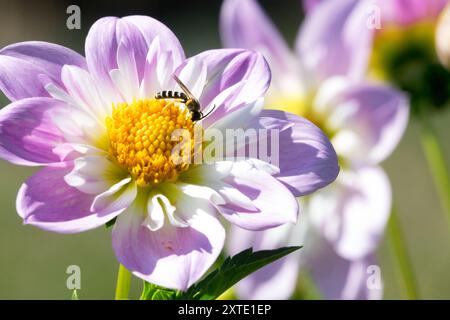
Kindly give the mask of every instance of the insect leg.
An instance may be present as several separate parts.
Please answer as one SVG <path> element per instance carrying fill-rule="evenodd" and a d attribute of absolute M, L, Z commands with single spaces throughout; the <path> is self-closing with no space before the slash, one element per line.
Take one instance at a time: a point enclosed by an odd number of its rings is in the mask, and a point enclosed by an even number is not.
<path fill-rule="evenodd" d="M 201 116 L 200 120 L 206 117 L 212 113 L 216 107 L 216 105 L 214 105 L 212 109 L 205 115 L 202 115 L 204 114 L 200 111 Z"/>

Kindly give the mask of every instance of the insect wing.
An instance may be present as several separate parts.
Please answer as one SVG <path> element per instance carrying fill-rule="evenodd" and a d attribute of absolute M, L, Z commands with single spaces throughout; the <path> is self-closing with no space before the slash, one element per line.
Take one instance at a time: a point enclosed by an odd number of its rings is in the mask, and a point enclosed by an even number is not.
<path fill-rule="evenodd" d="M 188 98 L 193 100 L 199 105 L 200 105 L 197 99 L 178 77 L 174 74 L 173 73 L 173 77 L 174 79 L 183 91 L 188 97 Z"/>

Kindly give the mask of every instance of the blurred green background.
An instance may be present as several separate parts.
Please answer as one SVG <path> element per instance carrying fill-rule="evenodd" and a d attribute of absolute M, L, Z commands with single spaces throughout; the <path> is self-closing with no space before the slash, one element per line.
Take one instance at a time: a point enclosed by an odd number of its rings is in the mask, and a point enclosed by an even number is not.
<path fill-rule="evenodd" d="M 104 228 L 74 235 L 62 235 L 45 232 L 29 226 L 23 226 L 15 208 L 16 193 L 22 183 L 35 169 L 15 166 L 0 160 L 0 299 L 70 299 L 71 293 L 66 287 L 66 270 L 69 265 L 78 265 L 81 269 L 81 289 L 78 296 L 82 299 L 109 299 L 113 298 L 118 265 L 111 247 L 110 231 Z M 149 15 L 160 20 L 176 33 L 189 56 L 206 49 L 219 48 L 218 20 L 220 1 L 167 1 L 90 1 L 80 2 L 82 26 L 81 30 L 67 30 L 66 25 L 66 7 L 75 2 L 67 1 L 14 1 L 0 0 L 0 47 L 19 41 L 36 40 L 50 41 L 67 46 L 79 52 L 84 53 L 84 39 L 92 23 L 100 17 L 109 15 L 122 16 L 130 14 Z M 450 299 L 450 236 L 447 222 L 443 214 L 420 146 L 417 123 L 412 121 L 400 145 L 392 156 L 383 165 L 391 179 L 396 204 L 415 271 L 421 299 Z M 301 9 L 298 1 L 260 1 L 287 39 L 293 41 L 301 21 Z M 384 279 L 386 299 L 399 299 L 406 298 L 389 243 L 385 239 L 379 250 L 380 265 Z M 450 160 L 450 110 L 434 115 L 433 121 L 445 149 L 446 158 Z M 141 281 L 133 279 L 133 296 L 137 297 Z M 9 104 L 4 96 L 0 96 L 0 106 Z"/>

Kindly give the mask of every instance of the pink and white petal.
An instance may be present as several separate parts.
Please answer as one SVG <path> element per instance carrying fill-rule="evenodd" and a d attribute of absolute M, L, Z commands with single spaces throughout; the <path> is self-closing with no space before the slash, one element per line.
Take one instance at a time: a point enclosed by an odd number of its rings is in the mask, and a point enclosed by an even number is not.
<path fill-rule="evenodd" d="M 47 71 L 56 78 L 58 78 L 62 67 L 67 64 L 70 65 L 74 65 L 84 69 L 88 68 L 84 57 L 78 53 L 70 49 L 60 45 L 41 41 L 28 41 L 26 42 L 22 42 L 9 45 L 0 50 L 0 55 L 15 57 L 30 62 L 35 65 L 38 66 Z"/>
<path fill-rule="evenodd" d="M 311 110 L 319 119 L 323 119 L 325 122 L 329 115 L 335 107 L 335 101 L 337 97 L 347 90 L 356 87 L 348 78 L 340 76 L 336 76 L 327 79 L 320 84 L 316 89 L 315 95 L 311 104 Z"/>
<path fill-rule="evenodd" d="M 110 73 L 111 78 L 124 99 L 129 103 L 138 98 L 140 94 L 139 90 L 140 88 L 140 80 L 138 76 L 138 71 L 136 63 L 136 58 L 134 54 L 133 49 L 129 44 L 122 40 L 119 44 L 117 52 L 117 57 L 118 69 L 111 70 Z M 144 67 L 141 68 L 144 70 Z"/>
<path fill-rule="evenodd" d="M 328 126 L 337 132 L 332 141 L 337 153 L 348 161 L 355 164 L 366 163 L 376 164 L 387 158 L 398 144 L 406 128 L 409 117 L 409 102 L 407 97 L 402 93 L 392 88 L 382 85 L 363 84 L 358 86 L 354 86 L 341 93 L 333 102 L 334 107 L 328 118 Z"/>
<path fill-rule="evenodd" d="M 381 16 L 384 22 L 389 23 L 393 23 L 401 25 L 406 25 L 419 22 L 428 19 L 436 19 L 439 14 L 448 2 L 448 0 L 433 0 L 429 1 L 415 0 L 390 0 L 392 1 L 376 0 L 381 9 Z"/>
<path fill-rule="evenodd" d="M 300 264 L 300 252 L 296 252 L 264 267 L 239 282 L 236 287 L 236 292 L 239 298 L 246 299 L 259 300 L 263 299 L 274 300 L 289 299 L 295 290 Z M 294 244 L 299 246 L 299 243 L 293 243 L 290 238 L 296 227 L 289 224 L 286 224 L 281 226 L 263 231 L 248 231 L 234 226 L 230 231 L 227 244 L 227 250 L 230 255 L 234 255 L 246 249 L 251 248 L 255 251 L 266 250 L 270 250 Z"/>
<path fill-rule="evenodd" d="M 206 84 L 207 78 L 207 67 L 199 57 L 195 57 L 197 58 L 190 59 L 183 68 L 178 76 L 181 81 L 189 88 L 194 97 L 201 97 L 203 89 Z"/>
<path fill-rule="evenodd" d="M 112 233 L 113 248 L 119 261 L 123 265 L 135 275 L 149 282 L 165 287 L 184 291 L 203 276 L 219 255 L 223 247 L 225 236 L 225 230 L 215 217 L 205 212 L 193 216 L 188 227 L 175 227 L 168 223 L 156 231 L 151 231 L 144 222 L 147 212 L 145 203 L 136 201 L 132 207 L 119 216 Z"/>
<path fill-rule="evenodd" d="M 184 197 L 180 200 L 187 201 L 196 200 L 204 202 L 198 205 L 193 208 L 197 207 L 202 208 L 204 204 L 210 202 L 215 203 L 219 203 L 223 200 L 219 194 L 215 190 L 205 186 L 193 184 L 189 184 L 181 182 L 177 182 L 175 186 L 178 190 L 178 195 Z M 210 207 L 208 207 L 208 211 L 207 208 L 202 209 L 209 212 Z M 194 204 L 192 203 L 186 203 L 187 206 Z M 194 209 L 189 211 L 195 211 Z M 183 208 L 185 206 L 180 206 Z"/>
<path fill-rule="evenodd" d="M 92 203 L 91 210 L 97 212 L 101 213 L 106 212 L 121 212 L 127 209 L 133 203 L 137 196 L 138 188 L 136 184 L 130 177 L 126 177 L 118 182 L 111 186 L 107 190 L 102 193 L 97 195 Z"/>
<path fill-rule="evenodd" d="M 247 129 L 253 129 L 258 130 L 259 134 L 257 143 L 261 151 L 261 146 L 265 144 L 270 147 L 270 154 L 265 155 L 260 154 L 260 160 L 267 161 L 274 165 L 279 167 L 280 172 L 274 176 L 287 186 L 292 193 L 297 197 L 309 194 L 317 190 L 326 186 L 335 180 L 339 172 L 339 167 L 336 152 L 328 139 L 321 130 L 308 120 L 286 112 L 274 110 L 263 110 L 258 117 L 248 124 Z"/>
<path fill-rule="evenodd" d="M 117 56 L 118 40 L 116 36 L 116 29 L 118 18 L 114 17 L 105 17 L 96 21 L 91 27 L 86 38 L 85 47 L 86 59 L 89 71 L 107 101 L 122 101 L 123 99 L 118 92 L 110 77 L 110 71 L 118 67 L 116 59 Z"/>
<path fill-rule="evenodd" d="M 202 128 L 207 129 L 212 129 L 211 135 L 218 134 L 218 129 L 222 134 L 226 134 L 227 130 L 231 130 L 233 129 L 238 130 L 246 127 L 254 119 L 260 114 L 264 106 L 264 99 L 260 98 L 254 102 L 240 105 L 238 108 L 235 108 L 227 113 L 220 115 L 215 118 L 209 116 L 202 120 L 201 123 Z M 230 102 L 233 101 L 234 97 L 227 96 L 228 93 L 233 94 L 234 87 L 219 94 L 219 95 L 213 102 L 214 107 L 230 105 Z M 205 131 L 205 136 L 210 133 Z M 223 141 L 226 143 L 230 141 Z"/>
<path fill-rule="evenodd" d="M 30 97 L 47 97 L 49 96 L 45 88 L 47 84 L 52 82 L 50 78 L 45 73 L 45 71 L 35 66 L 31 63 L 14 57 L 0 55 L 0 89 L 10 101 L 14 101 Z"/>
<path fill-rule="evenodd" d="M 195 205 L 193 201 L 189 202 L 183 201 L 184 195 L 179 195 L 179 191 L 173 194 L 174 187 L 168 184 L 167 188 L 160 187 L 165 192 L 161 193 L 157 193 L 151 192 L 147 206 L 147 209 L 149 214 L 144 223 L 149 222 L 148 226 L 151 231 L 156 231 L 163 227 L 164 223 L 168 223 L 175 227 L 187 227 L 189 226 L 188 222 L 190 218 L 197 210 L 201 210 L 201 208 Z M 170 195 L 165 196 L 166 190 L 172 191 Z M 166 215 L 168 222 L 164 222 Z M 172 205 L 172 201 L 176 206 Z M 156 189 L 155 192 L 159 192 Z"/>
<path fill-rule="evenodd" d="M 319 3 L 320 3 L 327 0 L 303 0 L 303 6 L 306 13 L 308 13 L 315 9 Z"/>
<path fill-rule="evenodd" d="M 174 65 L 178 65 L 182 63 L 183 60 L 185 60 L 185 55 L 182 47 L 179 41 L 173 32 L 166 26 L 162 23 L 148 16 L 143 16 L 136 15 L 132 16 L 128 16 L 121 19 L 122 20 L 133 25 L 137 27 L 137 28 L 144 38 L 148 47 L 156 37 L 159 37 L 161 45 L 161 50 L 171 52 L 173 56 Z"/>
<path fill-rule="evenodd" d="M 199 173 L 203 178 L 202 184 L 214 189 L 223 199 L 226 203 L 215 203 L 218 210 L 228 221 L 242 228 L 249 230 L 262 230 L 275 227 L 289 222 L 296 223 L 299 210 L 297 201 L 290 191 L 285 186 L 269 173 L 263 170 L 251 160 L 246 161 L 241 161 L 231 162 L 231 169 L 228 175 L 220 179 L 208 179 L 208 176 L 215 176 L 209 171 L 221 170 L 221 164 L 209 165 L 202 165 Z M 272 200 L 277 198 L 277 204 Z"/>
<path fill-rule="evenodd" d="M 136 71 L 138 75 L 139 84 L 144 77 L 147 55 L 152 42 L 156 37 L 160 38 L 161 50 L 171 52 L 176 66 L 180 64 L 184 58 L 184 54 L 178 40 L 172 32 L 165 26 L 153 18 L 142 16 L 130 16 L 119 19 L 114 17 L 107 17 L 100 19 L 92 26 L 86 39 L 86 58 L 90 73 L 92 74 L 96 82 L 100 84 L 101 93 L 106 92 L 107 100 L 113 102 L 121 101 L 121 97 L 114 82 L 111 78 L 111 71 L 119 68 L 118 55 L 120 44 L 123 43 L 123 47 L 127 48 L 127 58 L 123 61 L 130 61 L 129 57 L 134 58 Z"/>
<path fill-rule="evenodd" d="M 172 75 L 179 64 L 172 51 L 166 50 L 166 52 L 160 43 L 160 38 L 156 35 L 151 44 L 147 56 L 144 72 L 144 76 L 140 86 L 141 97 L 146 98 L 153 97 L 158 92 L 164 90 L 175 89 L 175 82 Z M 183 81 L 190 89 L 190 83 L 186 83 L 184 78 Z"/>
<path fill-rule="evenodd" d="M 101 123 L 95 118 L 93 116 L 82 110 L 73 107 L 68 110 L 58 109 L 52 112 L 52 121 L 62 134 L 67 142 L 76 149 L 74 150 L 88 148 L 88 150 L 83 150 L 89 152 L 95 150 L 99 151 L 100 150 L 106 151 L 108 147 L 108 142 L 107 137 L 106 126 Z"/>
<path fill-rule="evenodd" d="M 269 87 L 271 75 L 268 65 L 264 58 L 260 53 L 239 49 L 218 49 L 205 51 L 185 61 L 182 65 L 178 67 L 176 73 L 183 73 L 183 69 L 190 67 L 190 60 L 194 59 L 206 67 L 206 84 L 200 97 L 197 97 L 206 111 L 212 108 L 213 104 L 217 104 L 213 112 L 204 120 L 212 123 L 223 117 L 233 110 L 254 102 L 263 96 Z M 230 100 L 225 99 L 219 106 L 214 100 L 221 93 L 227 90 Z M 229 88 L 233 88 L 231 92 Z"/>
<path fill-rule="evenodd" d="M 157 35 L 150 44 L 145 63 L 143 79 L 140 85 L 140 89 L 141 97 L 149 97 L 162 90 L 158 77 L 157 68 L 161 60 L 160 55 L 162 54 L 160 41 Z"/>
<path fill-rule="evenodd" d="M 17 210 L 20 216 L 24 219 L 24 223 L 39 227 L 45 230 L 61 233 L 76 233 L 92 229 L 102 225 L 117 216 L 121 212 L 115 211 L 107 211 L 100 213 L 91 211 L 90 208 L 95 196 L 81 192 L 76 188 L 70 186 L 65 182 L 64 178 L 72 169 L 72 165 L 67 164 L 57 166 L 47 167 L 40 170 L 27 180 L 21 187 L 18 193 L 17 200 Z"/>
<path fill-rule="evenodd" d="M 13 101 L 30 97 L 49 97 L 45 87 L 48 83 L 53 83 L 57 85 L 62 85 L 60 77 L 62 66 L 66 64 L 76 65 L 81 68 L 86 68 L 86 63 L 84 57 L 73 51 L 60 45 L 45 42 L 33 41 L 28 42 L 23 42 L 10 45 L 0 50 L 0 88 L 9 99 Z"/>
<path fill-rule="evenodd" d="M 70 143 L 70 146 L 77 152 L 81 155 L 88 156 L 103 156 L 107 157 L 109 153 L 105 150 L 100 149 L 90 145 L 75 143 Z"/>
<path fill-rule="evenodd" d="M 226 47 L 233 48 L 245 48 L 261 52 L 265 56 L 272 68 L 279 72 L 291 71 L 289 62 L 292 58 L 291 51 L 281 35 L 276 28 L 273 23 L 258 4 L 257 1 L 251 0 L 244 1 L 234 0 L 227 0 L 223 2 L 220 15 L 220 28 L 222 41 Z"/>
<path fill-rule="evenodd" d="M 214 190 L 206 186 L 191 184 L 179 181 L 175 184 L 170 183 L 161 185 L 159 188 L 171 204 L 165 204 L 167 216 L 171 225 L 178 227 L 184 227 L 189 226 L 189 222 L 194 215 L 206 212 L 215 216 L 218 212 L 214 204 L 225 203 L 221 196 Z"/>
<path fill-rule="evenodd" d="M 32 166 L 53 163 L 57 163 L 63 160 L 63 156 L 54 149 L 65 143 L 65 139 L 62 133 L 53 122 L 53 112 L 56 110 L 67 110 L 66 105 L 62 102 L 49 98 L 28 98 L 14 102 L 0 110 L 0 157 L 15 164 Z"/>
<path fill-rule="evenodd" d="M 74 106 L 79 108 L 89 114 L 103 125 L 104 125 L 104 120 L 111 112 L 113 105 L 105 101 L 96 87 L 96 85 L 89 73 L 85 70 L 75 66 L 65 65 L 62 69 L 61 78 L 66 90 L 70 97 L 69 101 L 62 96 L 62 100 L 76 104 Z"/>
<path fill-rule="evenodd" d="M 96 195 L 103 193 L 112 186 L 127 178 L 128 173 L 124 171 L 114 163 L 107 158 L 106 155 L 100 155 L 98 156 L 90 156 L 80 157 L 74 160 L 74 166 L 72 171 L 67 175 L 64 178 L 67 184 L 85 193 Z"/>
<path fill-rule="evenodd" d="M 391 207 L 391 188 L 387 176 L 381 168 L 375 166 L 358 168 L 353 171 L 343 171 L 334 184 L 312 196 L 306 210 L 313 226 L 331 245 L 340 257 L 347 259 L 360 259 L 374 251 L 377 247 L 384 234 L 385 227 L 389 218 Z"/>
<path fill-rule="evenodd" d="M 139 81 L 143 78 L 144 66 L 151 41 L 154 38 L 150 38 L 148 43 L 145 36 L 142 32 L 136 25 L 132 23 L 132 17 L 128 17 L 117 20 L 116 38 L 118 42 L 118 49 L 116 55 L 118 67 L 127 73 L 131 72 L 137 74 L 133 75 L 133 81 Z"/>
<path fill-rule="evenodd" d="M 258 208 L 253 203 L 249 197 L 233 187 L 222 181 L 222 179 L 226 179 L 232 175 L 232 169 L 235 163 L 231 161 L 220 161 L 210 165 L 201 165 L 196 168 L 189 171 L 180 177 L 180 181 L 192 185 L 206 186 L 210 190 L 215 190 L 217 196 L 211 197 L 210 200 L 214 205 L 224 205 L 228 203 L 232 203 L 237 207 L 252 212 L 258 212 Z"/>
<path fill-rule="evenodd" d="M 382 299 L 383 293 L 383 285 L 377 262 L 374 254 L 370 254 L 355 260 L 348 260 L 341 257 L 322 239 L 320 247 L 316 245 L 316 250 L 313 257 L 309 257 L 308 262 L 308 269 L 317 287 L 322 295 L 325 299 L 340 300 L 377 300 Z"/>
<path fill-rule="evenodd" d="M 147 203 L 147 215 L 142 223 L 149 228 L 150 231 L 156 231 L 160 229 L 164 226 L 165 220 L 165 213 L 166 211 L 168 216 L 173 216 L 173 212 L 175 211 L 175 207 L 171 205 L 170 201 L 165 195 L 157 193 L 151 192 Z"/>
<path fill-rule="evenodd" d="M 174 63 L 173 55 L 171 51 L 167 51 L 162 53 L 159 58 L 157 62 L 156 68 L 157 73 L 156 74 L 161 88 L 168 88 L 175 87 L 175 83 L 172 76 L 174 72 L 176 66 Z"/>
<path fill-rule="evenodd" d="M 319 81 L 323 80 L 329 77 L 339 75 L 348 76 L 352 79 L 359 80 L 364 77 L 371 52 L 373 30 L 367 27 L 367 9 L 371 3 L 370 0 L 344 0 L 340 1 L 324 1 L 317 5 L 315 10 L 311 11 L 307 16 L 299 32 L 296 43 L 296 49 L 307 71 Z"/>

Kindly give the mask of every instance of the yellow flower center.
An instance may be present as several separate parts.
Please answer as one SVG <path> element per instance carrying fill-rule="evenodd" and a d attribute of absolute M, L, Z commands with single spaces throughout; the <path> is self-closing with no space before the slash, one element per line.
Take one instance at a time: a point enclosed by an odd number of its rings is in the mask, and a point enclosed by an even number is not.
<path fill-rule="evenodd" d="M 194 123 L 188 110 L 180 106 L 179 102 L 153 99 L 135 101 L 131 104 L 121 103 L 113 107 L 112 115 L 105 120 L 110 144 L 109 149 L 110 154 L 118 163 L 122 167 L 129 172 L 139 186 L 143 187 L 160 183 L 167 180 L 175 180 L 180 173 L 188 169 L 194 146 L 187 148 L 180 148 L 176 156 L 181 157 L 174 161 L 173 149 L 184 138 L 179 135 L 174 138 L 173 131 L 181 129 L 189 134 L 192 140 L 194 136 Z"/>
<path fill-rule="evenodd" d="M 450 74 L 439 61 L 435 49 L 434 39 L 436 26 L 435 21 L 426 20 L 408 26 L 386 25 L 376 34 L 373 52 L 370 63 L 370 76 L 379 79 L 388 81 L 403 91 L 407 92 L 410 98 L 412 115 L 419 115 L 425 111 L 433 111 L 448 108 L 450 100 Z"/>
<path fill-rule="evenodd" d="M 313 101 L 315 97 L 316 92 L 313 91 L 307 95 L 303 97 L 299 95 L 297 96 L 268 96 L 266 109 L 273 109 L 280 110 L 292 113 L 304 118 L 305 118 L 313 123 L 323 131 L 330 139 L 334 136 L 336 132 L 331 128 L 329 126 L 327 122 L 327 115 L 323 114 L 319 114 L 313 107 Z"/>
<path fill-rule="evenodd" d="M 434 44 L 435 21 L 429 20 L 425 20 L 408 26 L 403 26 L 392 24 L 388 24 L 376 33 L 370 64 L 369 74 L 375 78 L 383 80 L 390 80 L 391 76 L 389 73 L 394 71 L 390 70 L 399 62 L 407 60 L 408 63 L 412 63 L 409 58 L 413 55 L 421 55 L 416 58 L 435 57 Z M 402 60 L 397 62 L 395 59 Z"/>

